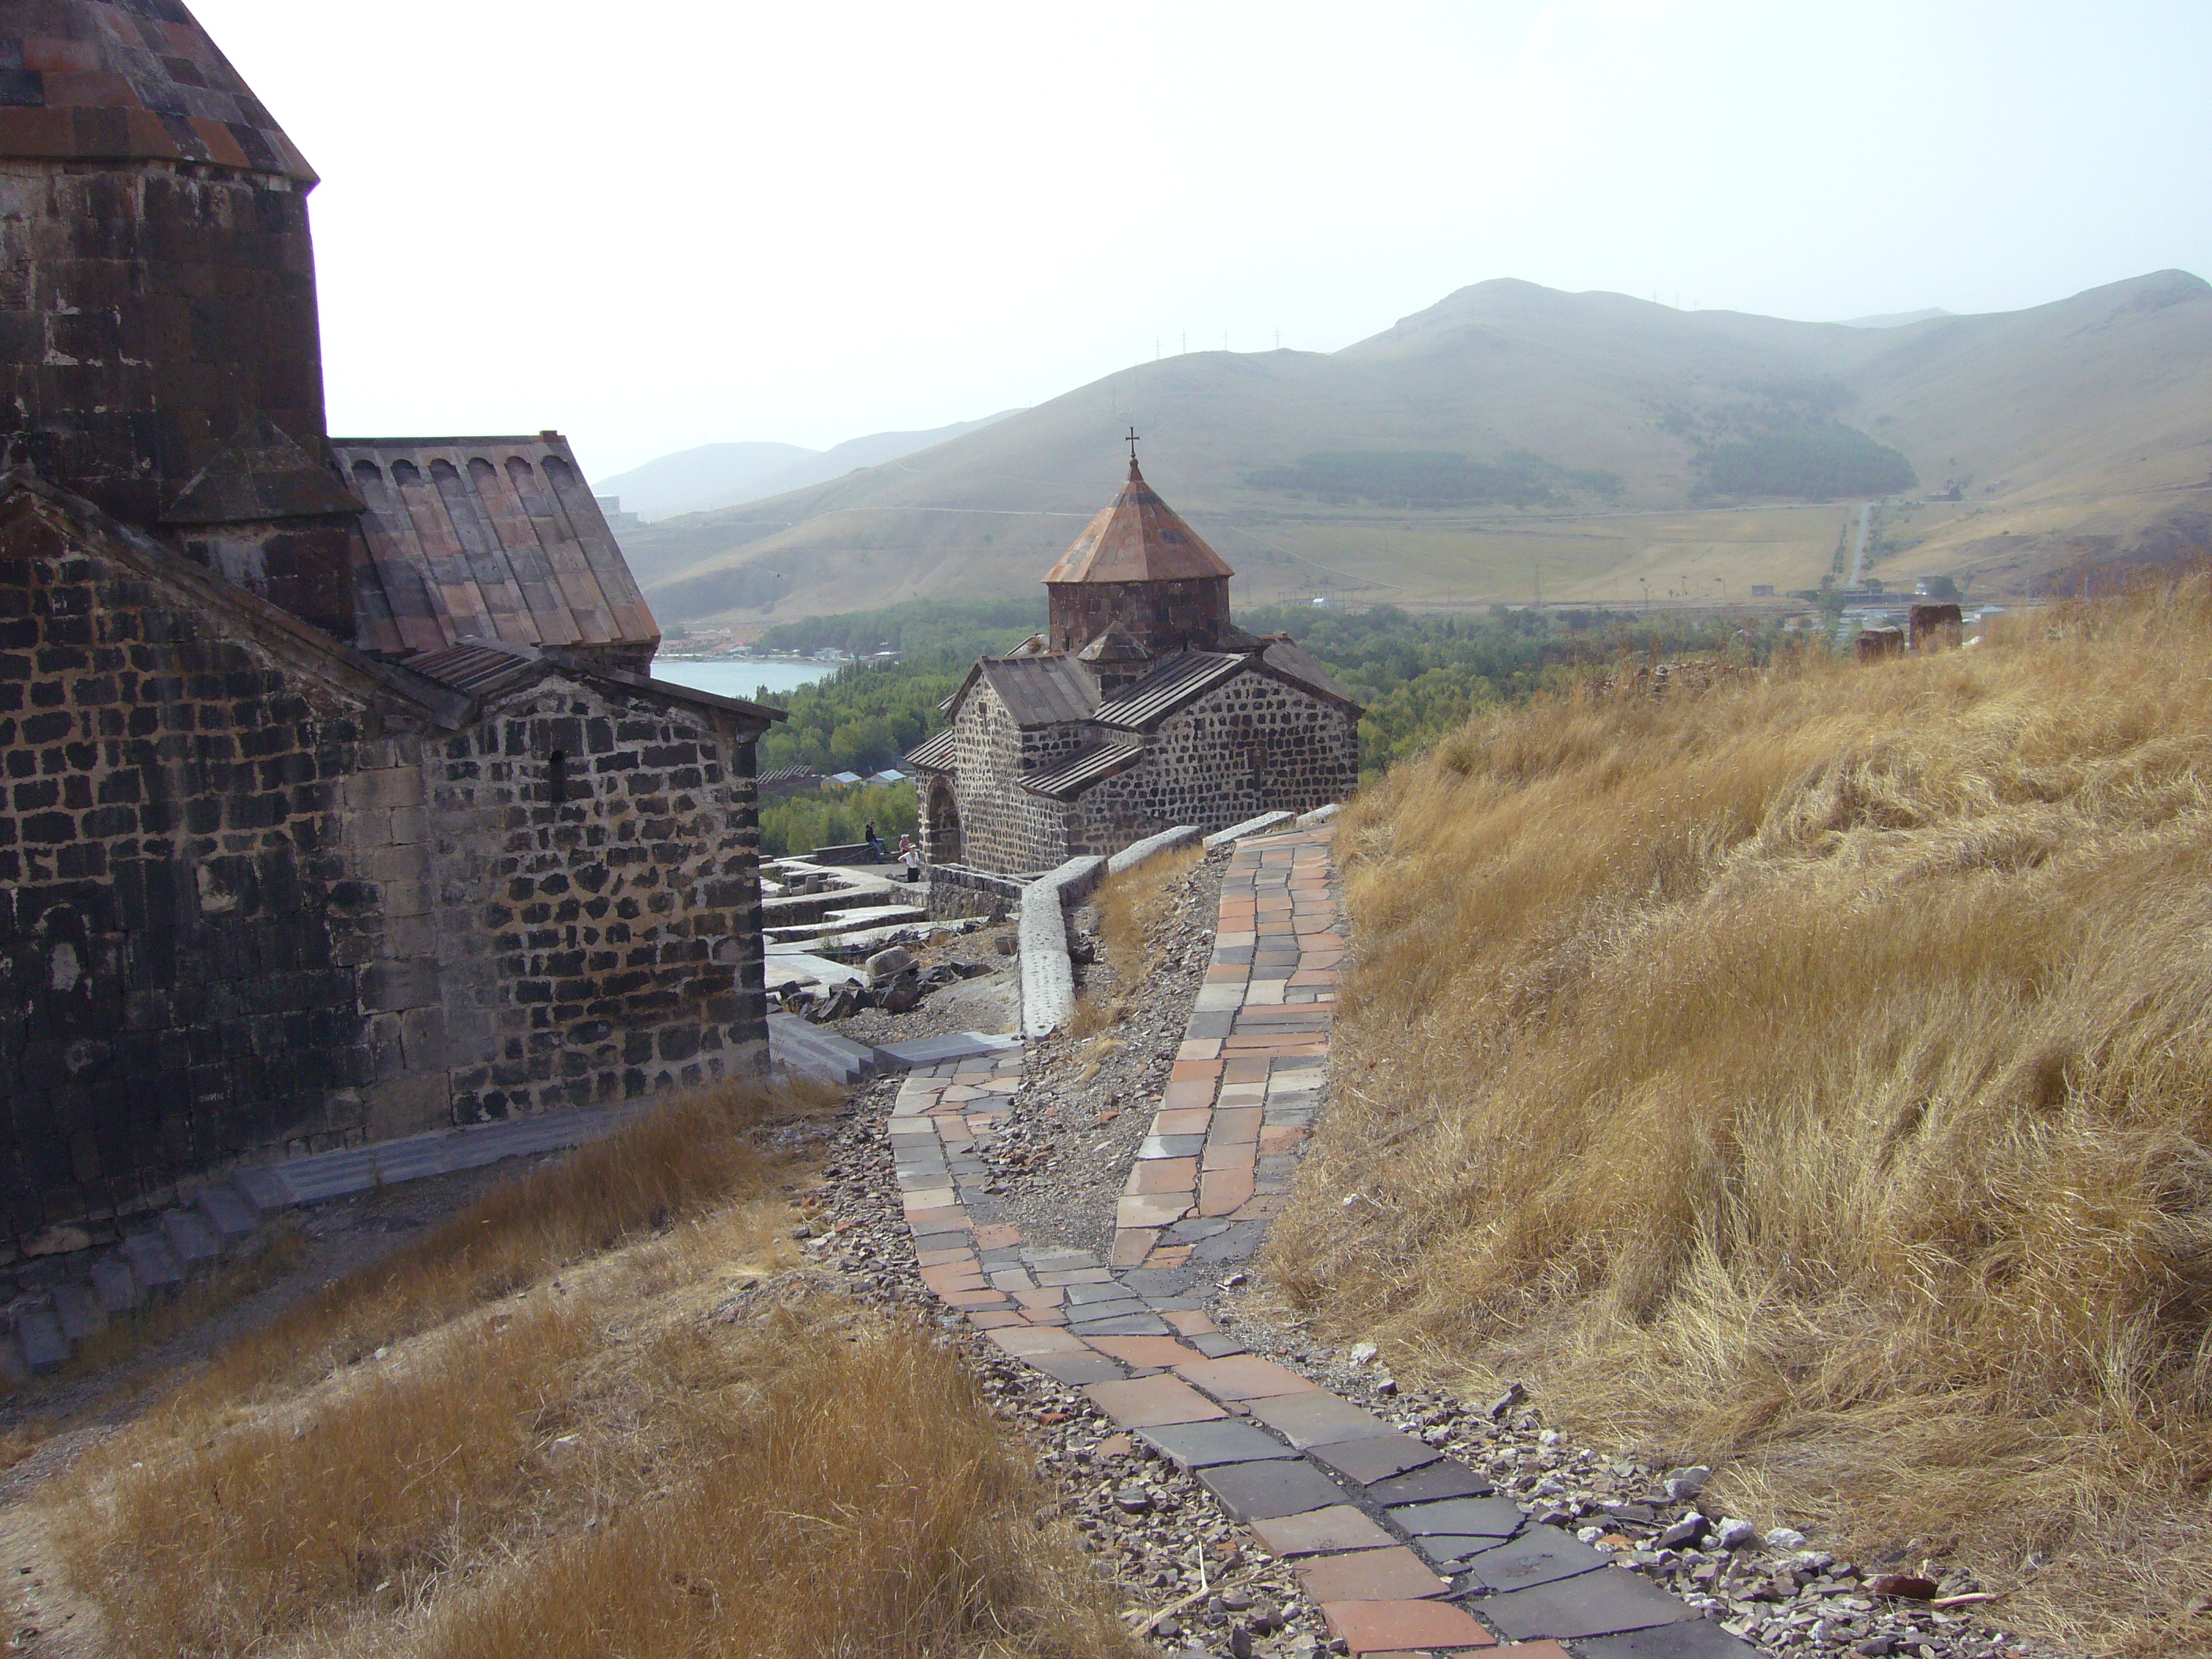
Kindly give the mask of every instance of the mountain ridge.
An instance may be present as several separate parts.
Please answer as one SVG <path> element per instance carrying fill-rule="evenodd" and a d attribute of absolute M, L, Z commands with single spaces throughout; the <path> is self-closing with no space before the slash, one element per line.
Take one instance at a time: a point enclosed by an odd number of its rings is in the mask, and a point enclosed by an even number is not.
<path fill-rule="evenodd" d="M 1955 571 L 1984 592 L 2024 592 L 2057 568 L 2187 538 L 2212 480 L 2212 284 L 2168 270 L 2014 312 L 1931 317 L 1881 329 L 1670 307 L 1617 293 L 1569 294 L 1510 278 L 1472 284 L 1338 352 L 1200 352 L 1133 366 L 903 460 L 623 538 L 651 566 L 647 593 L 664 618 L 732 622 L 872 606 L 914 597 L 1002 593 L 1034 583 L 1117 483 L 1127 425 L 1142 433 L 1148 477 L 1239 570 L 1240 604 L 1316 596 L 1452 606 L 1547 599 L 1586 603 L 1702 602 L 1817 584 L 1858 499 L 1712 494 L 1714 452 L 1778 432 L 1844 451 L 1895 451 L 1938 504 L 1909 490 L 1886 507 L 1871 568 L 1888 578 Z M 1612 474 L 1617 491 L 1519 504 L 1325 500 L 1257 484 L 1311 457 L 1455 456 L 1486 466 L 1517 454 L 1559 473 Z"/>

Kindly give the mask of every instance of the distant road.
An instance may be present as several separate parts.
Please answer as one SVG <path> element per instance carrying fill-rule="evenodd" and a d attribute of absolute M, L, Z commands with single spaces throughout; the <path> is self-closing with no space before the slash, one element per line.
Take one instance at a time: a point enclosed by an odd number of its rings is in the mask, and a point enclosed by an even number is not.
<path fill-rule="evenodd" d="M 1862 503 L 1857 535 L 1847 587 L 1855 590 L 1861 586 L 1863 562 L 1868 538 L 1872 503 Z"/>

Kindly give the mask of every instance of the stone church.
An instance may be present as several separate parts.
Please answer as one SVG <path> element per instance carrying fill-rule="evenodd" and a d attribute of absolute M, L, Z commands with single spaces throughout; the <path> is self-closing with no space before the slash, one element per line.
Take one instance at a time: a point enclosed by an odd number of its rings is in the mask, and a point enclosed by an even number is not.
<path fill-rule="evenodd" d="M 1006 656 L 980 659 L 943 708 L 950 724 L 906 757 L 919 774 L 923 845 L 929 861 L 1012 874 L 1046 872 L 1074 855 L 1108 854 L 1167 828 L 1192 823 L 1211 833 L 1273 810 L 1303 811 L 1346 798 L 1358 781 L 1358 704 L 1285 634 L 1255 637 L 1234 627 L 1228 610 L 1231 568 L 1146 484 L 1133 453 L 1127 483 L 1048 574 L 1048 628 Z"/>
<path fill-rule="evenodd" d="M 94 1243 L 210 1170 L 242 1161 L 656 1091 L 765 1067 L 753 745 L 777 712 L 653 678 L 659 631 L 561 435 L 333 439 L 325 432 L 307 163 L 179 0 L 0 0 L 0 1258 Z"/>

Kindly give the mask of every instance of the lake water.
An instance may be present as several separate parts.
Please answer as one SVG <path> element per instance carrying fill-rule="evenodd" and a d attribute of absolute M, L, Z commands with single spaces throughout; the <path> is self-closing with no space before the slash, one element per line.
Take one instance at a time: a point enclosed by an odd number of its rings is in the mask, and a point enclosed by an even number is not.
<path fill-rule="evenodd" d="M 786 659 L 670 660 L 665 658 L 654 661 L 653 675 L 692 689 L 738 699 L 755 700 L 763 685 L 772 694 L 783 695 L 834 673 L 839 664 Z"/>

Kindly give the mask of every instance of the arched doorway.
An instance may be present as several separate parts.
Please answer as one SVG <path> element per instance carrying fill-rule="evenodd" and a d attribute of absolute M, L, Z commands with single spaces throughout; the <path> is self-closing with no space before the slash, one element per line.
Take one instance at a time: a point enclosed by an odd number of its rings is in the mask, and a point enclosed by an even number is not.
<path fill-rule="evenodd" d="M 953 788 L 945 778 L 932 779 L 926 793 L 922 822 L 924 856 L 933 865 L 957 864 L 962 861 L 962 832 Z"/>

